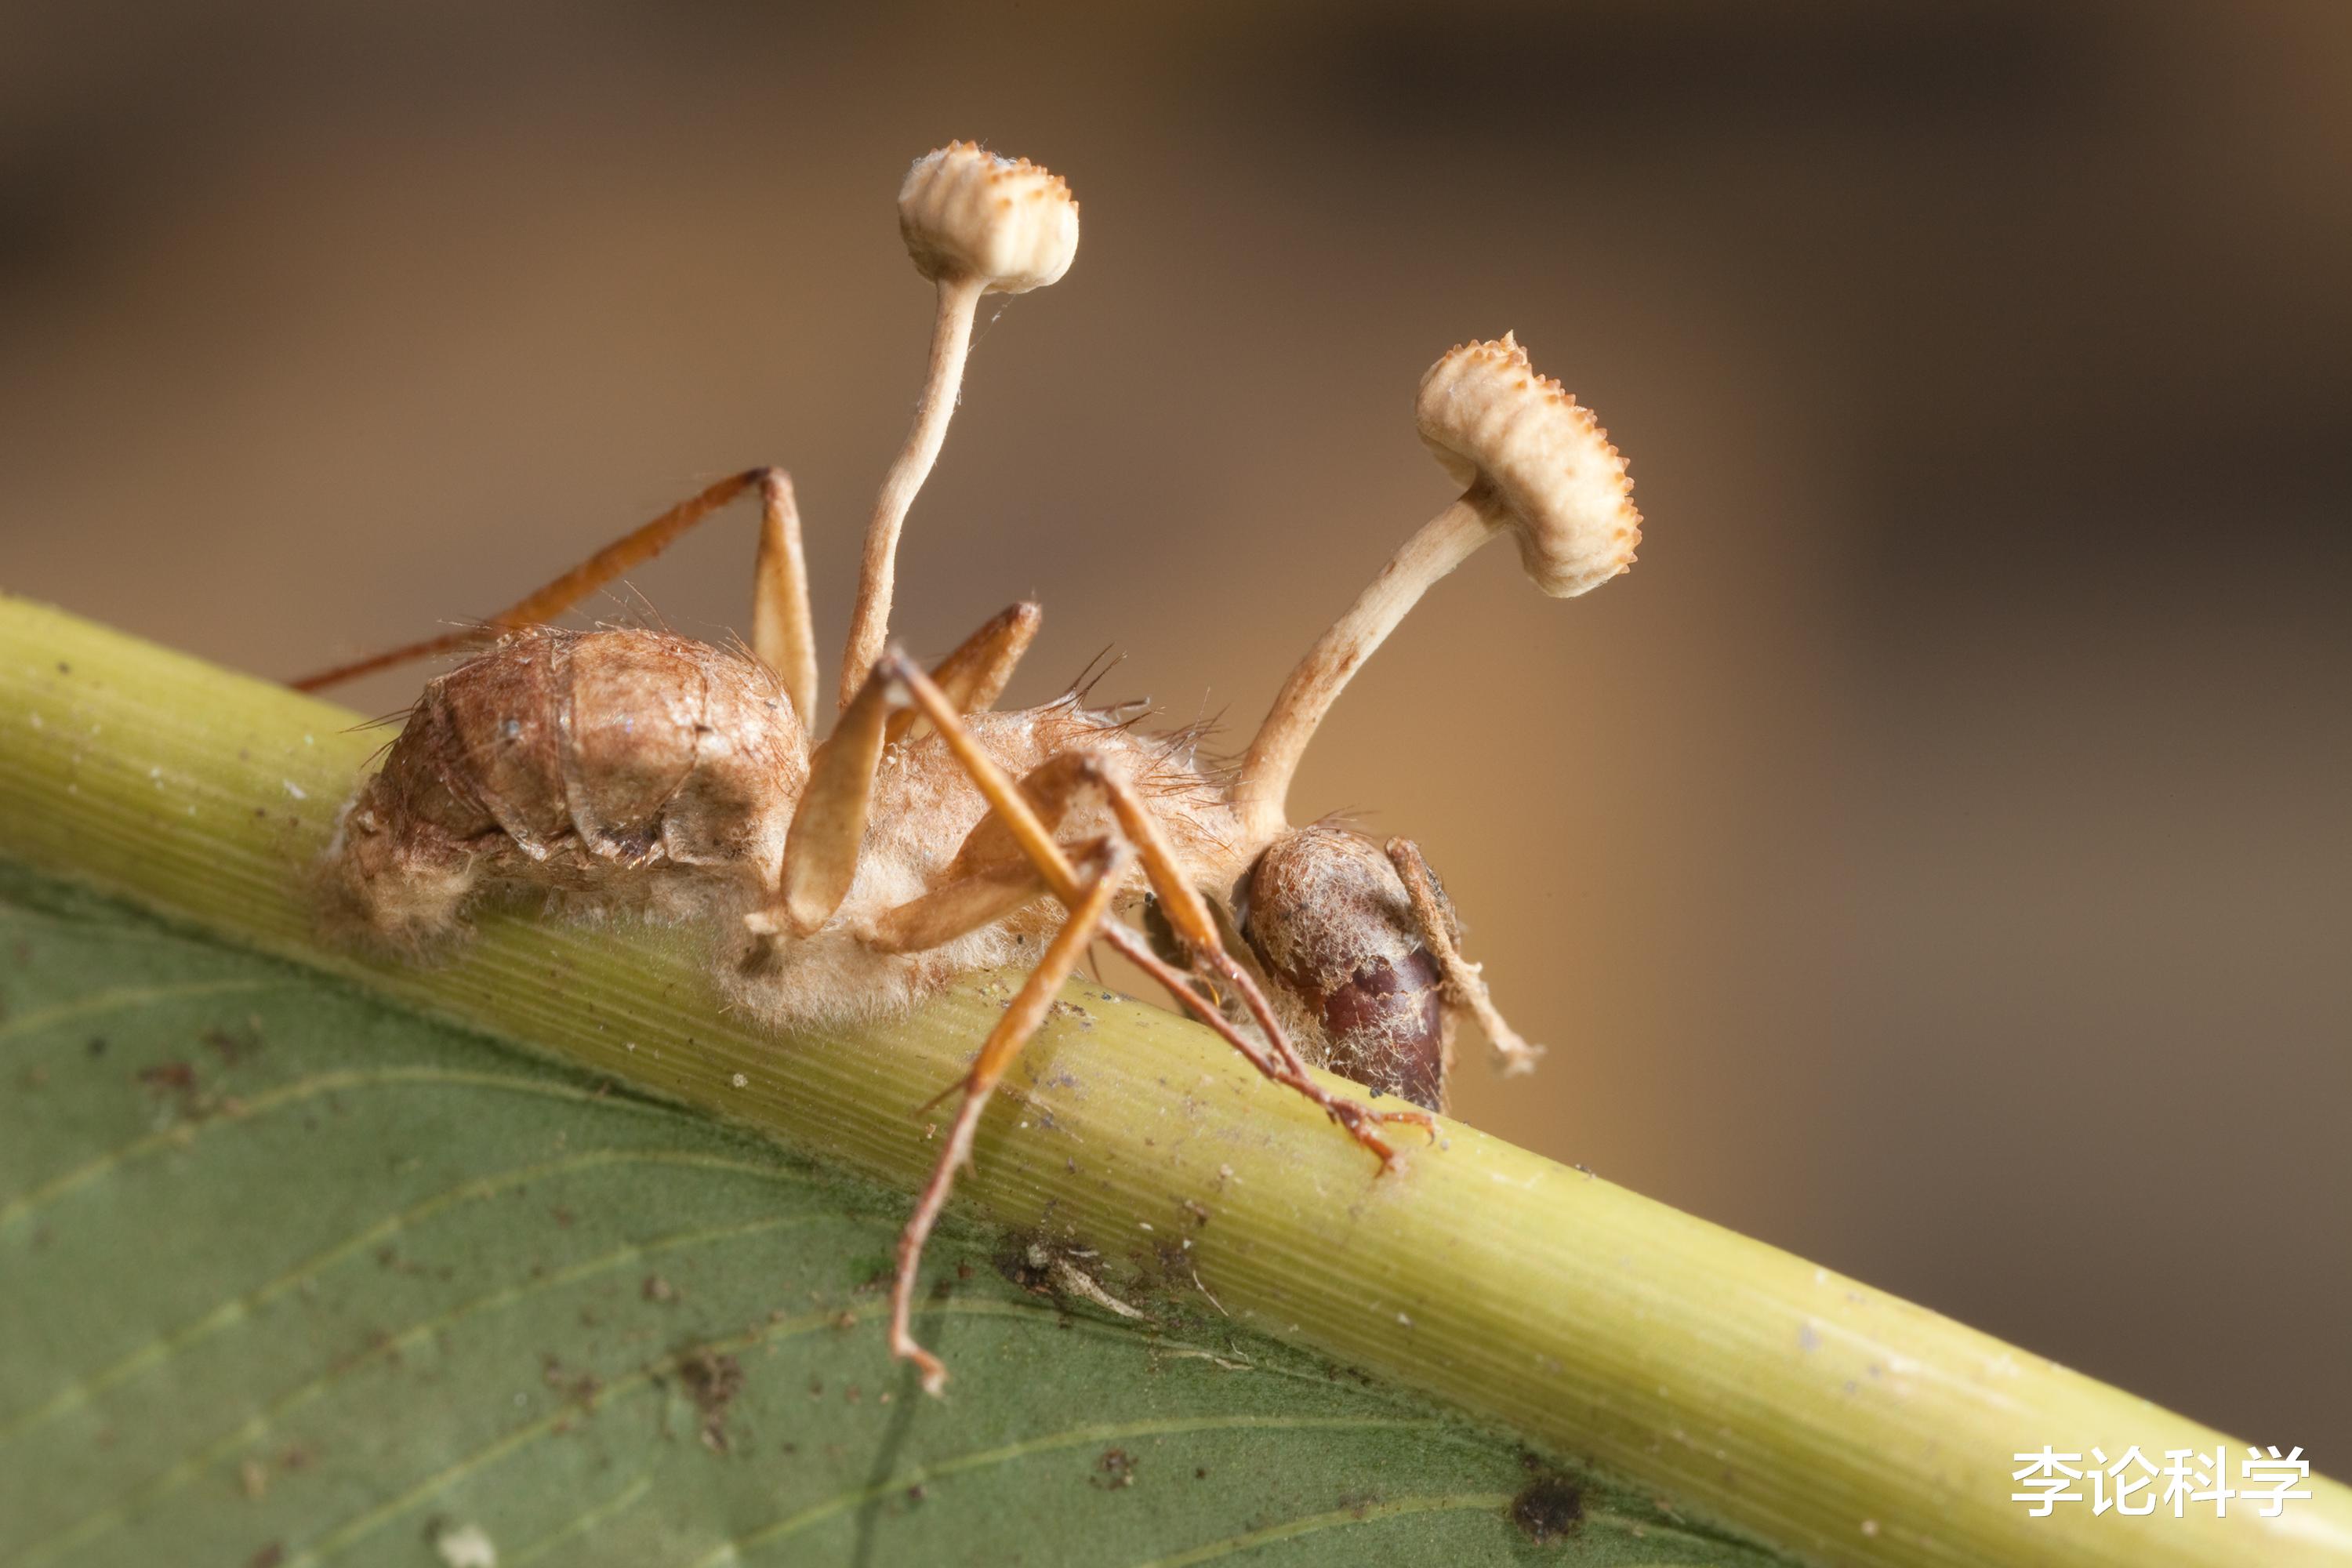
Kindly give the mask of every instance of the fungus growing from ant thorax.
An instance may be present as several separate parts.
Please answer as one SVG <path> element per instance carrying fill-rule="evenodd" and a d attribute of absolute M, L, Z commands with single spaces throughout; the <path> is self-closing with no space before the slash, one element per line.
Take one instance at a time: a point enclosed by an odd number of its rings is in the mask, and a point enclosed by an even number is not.
<path fill-rule="evenodd" d="M 1639 531 L 1622 459 L 1587 412 L 1533 368 L 1514 338 L 1454 349 L 1422 378 L 1419 434 L 1465 489 L 1412 537 L 1292 671 L 1238 768 L 1211 766 L 1190 734 L 1155 736 L 1075 694 L 1026 710 L 992 710 L 1040 624 L 1036 605 L 1015 603 L 926 671 L 888 640 L 895 554 L 908 508 L 941 450 L 982 295 L 1031 291 L 1062 277 L 1076 254 L 1078 208 L 1060 178 L 958 142 L 917 161 L 898 195 L 902 237 L 937 297 L 927 371 L 914 426 L 882 483 L 867 526 L 835 717 L 820 743 L 813 630 L 793 487 L 782 468 L 752 468 L 716 483 L 480 624 L 312 677 L 310 689 L 424 654 L 473 647 L 475 658 L 427 684 L 379 772 L 360 784 L 320 872 L 323 919 L 344 934 L 417 952 L 463 938 L 470 909 L 488 896 L 539 895 L 558 913 L 631 912 L 701 926 L 736 1003 L 784 1030 L 903 1011 L 972 971 L 1018 965 L 1028 974 L 978 1051 L 933 1171 L 901 1238 L 889 1342 L 936 1393 L 947 1373 L 911 1336 L 919 1256 L 993 1089 L 1094 940 L 1123 952 L 1261 1072 L 1317 1106 L 1390 1169 L 1391 1124 L 1433 1126 L 1458 1017 L 1474 1017 L 1511 1071 L 1537 1055 L 1496 1012 L 1442 885 L 1411 839 L 1377 840 L 1335 823 L 1289 824 L 1285 799 L 1307 745 L 1341 689 L 1427 588 L 1490 537 L 1512 532 L 1529 576 L 1549 595 L 1572 596 L 1626 569 Z M 732 649 L 646 630 L 544 626 L 740 495 L 761 501 L 751 647 Z M 1321 1065 L 1420 1109 L 1370 1105 L 1317 1079 Z M 1158 945 L 1118 917 L 1148 900 Z"/>

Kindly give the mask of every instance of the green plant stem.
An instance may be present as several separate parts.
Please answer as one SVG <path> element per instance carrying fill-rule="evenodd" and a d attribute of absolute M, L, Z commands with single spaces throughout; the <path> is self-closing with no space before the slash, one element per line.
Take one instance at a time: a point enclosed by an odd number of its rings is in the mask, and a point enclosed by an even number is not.
<path fill-rule="evenodd" d="M 1536 1447 L 1589 1458 L 1806 1558 L 1835 1563 L 2352 1563 L 2352 1489 L 2318 1478 L 2274 1520 L 2191 1503 L 2186 1518 L 2095 1515 L 2087 1500 L 2037 1520 L 2011 1497 L 2014 1452 L 2227 1447 L 2234 1463 L 2244 1444 L 1911 1304 L 1457 1124 L 1388 1177 L 1305 1102 L 1258 1079 L 1205 1029 L 1077 984 L 986 1117 L 961 1201 L 999 1223 L 1072 1236 L 1148 1280 L 1517 1430 Z M 493 914 L 457 960 L 433 968 L 374 963 L 316 942 L 304 886 L 343 800 L 385 732 L 353 729 L 354 714 L 20 600 L 0 598 L 0 853 L 93 883 L 159 911 L 734 1121 L 912 1191 L 937 1148 L 914 1109 L 958 1076 L 1011 990 L 1003 975 L 974 977 L 916 1013 L 853 1030 L 777 1038 L 724 1013 L 689 935 L 634 926 L 575 927 Z"/>

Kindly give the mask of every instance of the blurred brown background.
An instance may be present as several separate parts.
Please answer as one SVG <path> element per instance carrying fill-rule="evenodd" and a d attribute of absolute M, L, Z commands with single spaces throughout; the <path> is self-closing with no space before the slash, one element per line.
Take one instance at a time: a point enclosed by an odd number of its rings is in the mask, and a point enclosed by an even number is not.
<path fill-rule="evenodd" d="M 976 136 L 1066 172 L 1085 202 L 1085 243 L 1070 278 L 984 324 L 959 424 L 908 528 L 898 626 L 936 651 L 1016 595 L 1042 596 L 1048 626 L 1014 697 L 1049 696 L 1106 644 L 1128 656 L 1102 689 L 1252 726 L 1292 658 L 1448 490 L 1410 430 L 1416 376 L 1448 344 L 1515 328 L 1631 453 L 1650 532 L 1633 576 L 1571 605 L 1541 599 L 1498 549 L 1442 585 L 1338 707 L 1295 801 L 1419 837 L 1449 880 L 1506 1010 L 1553 1052 L 1540 1077 L 1503 1088 L 1474 1059 L 1457 1098 L 1470 1120 L 2214 1421 L 2352 1474 L 2347 769 L 2347 510 L 2352 492 L 2352 5 L 1879 5 L 934 7 L 801 16 L 758 5 L 229 4 L 10 7 L 0 72 L 0 584 L 277 677 L 486 611 L 720 472 L 780 460 L 798 476 L 827 647 L 845 629 L 857 525 L 909 415 L 929 306 L 896 239 L 891 200 L 907 160 L 950 136 Z M 750 530 L 737 521 L 637 578 L 668 624 L 710 636 L 744 624 Z M 403 704 L 413 673 L 353 693 L 372 711 Z"/>

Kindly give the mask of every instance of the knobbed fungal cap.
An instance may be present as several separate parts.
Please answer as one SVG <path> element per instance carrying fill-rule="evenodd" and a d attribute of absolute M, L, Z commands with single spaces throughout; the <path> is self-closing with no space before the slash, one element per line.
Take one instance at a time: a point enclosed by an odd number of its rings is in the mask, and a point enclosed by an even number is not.
<path fill-rule="evenodd" d="M 915 161 L 898 197 L 902 235 L 918 269 L 928 279 L 974 278 L 984 280 L 987 292 L 1021 293 L 1053 283 L 1066 273 L 1074 258 L 1078 238 L 1078 205 L 1063 179 L 1025 159 L 1005 159 L 970 142 L 954 142 Z"/>
<path fill-rule="evenodd" d="M 1631 500 L 1626 462 L 1594 418 L 1558 381 L 1539 375 L 1512 333 L 1502 340 L 1457 346 L 1436 363 L 1423 378 L 1415 407 L 1419 434 L 1436 458 L 1465 489 L 1486 483 L 1508 515 L 1492 520 L 1513 527 L 1527 575 L 1548 595 L 1579 595 L 1631 568 L 1640 536 L 1640 515 Z"/>

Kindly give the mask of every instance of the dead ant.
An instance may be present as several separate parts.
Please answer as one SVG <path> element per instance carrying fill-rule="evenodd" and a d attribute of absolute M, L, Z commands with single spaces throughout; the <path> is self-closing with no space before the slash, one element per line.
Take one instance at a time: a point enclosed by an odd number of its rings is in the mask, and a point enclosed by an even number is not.
<path fill-rule="evenodd" d="M 927 382 L 911 431 L 873 510 L 833 731 L 814 745 L 816 668 L 798 517 L 788 476 L 761 468 L 715 484 L 481 625 L 306 679 L 305 690 L 424 655 L 479 647 L 475 658 L 428 683 L 383 763 L 346 807 L 320 877 L 327 918 L 346 931 L 416 951 L 459 931 L 468 902 L 488 892 L 534 888 L 576 908 L 710 921 L 722 935 L 725 979 L 739 1003 L 780 1027 L 901 1010 L 973 969 L 1027 963 L 1031 973 L 970 1068 L 954 1125 L 899 1244 L 889 1344 L 938 1393 L 946 1371 L 908 1331 L 919 1258 L 992 1090 L 1097 937 L 1132 959 L 1267 1077 L 1307 1097 L 1390 1167 L 1384 1123 L 1432 1125 L 1460 1012 L 1474 1014 L 1511 1071 L 1538 1054 L 1504 1024 L 1460 950 L 1452 906 L 1412 842 L 1286 820 L 1286 791 L 1312 733 L 1352 674 L 1432 584 L 1497 533 L 1515 536 L 1528 574 L 1548 595 L 1576 595 L 1628 569 L 1639 531 L 1623 461 L 1585 408 L 1535 370 L 1512 337 L 1454 348 L 1424 375 L 1416 405 L 1421 437 L 1465 489 L 1408 542 L 1294 670 L 1237 766 L 1210 767 L 1191 732 L 1156 738 L 1073 694 L 1029 710 L 991 710 L 1040 624 L 1034 604 L 1006 609 L 927 673 L 886 639 L 901 521 L 937 457 L 956 401 L 977 300 L 1050 285 L 1075 257 L 1079 209 L 1061 178 L 959 142 L 916 162 L 898 195 L 902 236 L 939 300 Z M 747 651 L 636 629 L 562 630 L 544 625 L 740 495 L 761 499 L 751 646 Z M 1309 1059 L 1426 1110 L 1380 1110 L 1326 1089 L 1307 1071 Z M 1156 941 L 1111 916 L 1140 898 Z"/>

